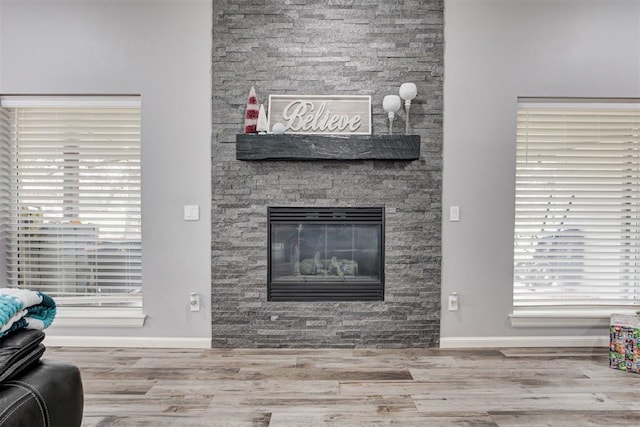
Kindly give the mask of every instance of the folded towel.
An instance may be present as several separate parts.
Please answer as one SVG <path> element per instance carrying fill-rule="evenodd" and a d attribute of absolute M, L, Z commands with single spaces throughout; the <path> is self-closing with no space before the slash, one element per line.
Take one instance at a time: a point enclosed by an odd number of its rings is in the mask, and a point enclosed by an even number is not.
<path fill-rule="evenodd" d="M 14 331 L 22 328 L 42 330 L 49 327 L 55 317 L 56 311 L 55 301 L 49 296 L 38 291 L 12 288 L 0 288 L 0 337 L 4 336 Z"/>

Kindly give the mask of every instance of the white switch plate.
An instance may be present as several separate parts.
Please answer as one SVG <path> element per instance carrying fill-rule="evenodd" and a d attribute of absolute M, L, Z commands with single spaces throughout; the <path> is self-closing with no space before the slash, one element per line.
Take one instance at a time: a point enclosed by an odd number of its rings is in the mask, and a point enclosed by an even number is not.
<path fill-rule="evenodd" d="M 193 292 L 190 295 L 190 310 L 193 311 L 200 311 L 200 297 L 197 293 Z"/>
<path fill-rule="evenodd" d="M 449 295 L 448 300 L 448 310 L 451 311 L 458 311 L 459 305 L 458 295 L 456 294 L 452 294 L 454 295 Z"/>
<path fill-rule="evenodd" d="M 184 220 L 187 221 L 198 221 L 199 219 L 199 205 L 185 205 L 184 208 Z"/>
<path fill-rule="evenodd" d="M 458 206 L 450 206 L 450 213 L 449 217 L 450 221 L 459 221 L 460 219 L 460 207 Z"/>

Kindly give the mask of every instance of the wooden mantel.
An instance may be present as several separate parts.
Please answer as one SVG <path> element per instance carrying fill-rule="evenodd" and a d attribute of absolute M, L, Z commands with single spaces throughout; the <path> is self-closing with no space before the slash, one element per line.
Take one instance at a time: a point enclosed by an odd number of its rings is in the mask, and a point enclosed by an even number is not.
<path fill-rule="evenodd" d="M 410 160 L 419 160 L 420 152 L 420 135 L 334 135 L 272 134 L 263 135 L 249 134 L 237 134 L 236 139 L 236 159 L 248 161 L 267 160 Z"/>

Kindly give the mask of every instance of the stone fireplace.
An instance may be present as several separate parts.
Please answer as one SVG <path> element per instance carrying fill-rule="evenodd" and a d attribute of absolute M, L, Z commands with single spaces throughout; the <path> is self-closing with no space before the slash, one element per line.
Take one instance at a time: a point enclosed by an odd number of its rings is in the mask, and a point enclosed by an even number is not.
<path fill-rule="evenodd" d="M 214 347 L 434 347 L 439 343 L 440 297 L 443 22 L 443 1 L 404 1 L 372 3 L 364 0 L 273 2 L 245 2 L 214 0 L 213 65 L 212 207 L 212 343 Z M 236 135 L 242 132 L 246 98 L 251 86 L 255 86 L 259 101 L 266 104 L 269 94 L 359 94 L 372 96 L 373 136 L 387 133 L 388 119 L 381 106 L 384 95 L 397 92 L 401 82 L 415 82 L 419 91 L 411 106 L 411 133 L 420 137 L 419 156 L 357 159 L 264 159 L 248 161 L 237 159 Z M 298 218 L 293 221 L 296 227 L 270 229 L 269 219 L 274 207 L 326 210 L 378 208 L 384 212 L 384 232 L 378 237 L 383 255 L 378 271 L 365 260 L 356 256 L 364 241 L 371 240 L 372 230 L 346 227 L 309 229 L 310 234 L 295 236 L 300 224 L 307 224 Z M 349 299 L 336 298 L 283 300 L 272 295 L 273 285 L 291 280 L 299 287 L 320 278 L 329 289 L 350 281 L 353 285 L 357 276 L 383 287 L 381 297 Z M 306 239 L 311 249 L 296 258 L 295 240 Z M 396 117 L 395 129 L 405 129 L 403 110 Z M 325 243 L 339 237 L 333 251 L 321 249 Z M 361 234 L 351 242 L 349 233 Z"/>

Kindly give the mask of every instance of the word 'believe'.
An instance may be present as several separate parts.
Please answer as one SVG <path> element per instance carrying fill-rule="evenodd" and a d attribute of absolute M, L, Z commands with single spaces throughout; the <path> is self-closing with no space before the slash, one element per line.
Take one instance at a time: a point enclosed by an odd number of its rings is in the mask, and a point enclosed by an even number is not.
<path fill-rule="evenodd" d="M 283 111 L 283 118 L 286 122 L 286 127 L 293 131 L 327 131 L 332 132 L 348 130 L 353 132 L 359 128 L 361 124 L 361 115 L 346 115 L 332 114 L 327 108 L 323 101 L 316 111 L 313 101 L 293 101 L 286 106 Z"/>

